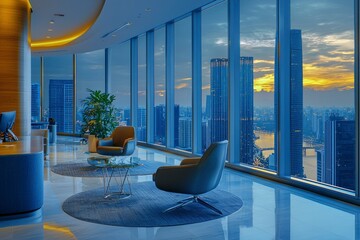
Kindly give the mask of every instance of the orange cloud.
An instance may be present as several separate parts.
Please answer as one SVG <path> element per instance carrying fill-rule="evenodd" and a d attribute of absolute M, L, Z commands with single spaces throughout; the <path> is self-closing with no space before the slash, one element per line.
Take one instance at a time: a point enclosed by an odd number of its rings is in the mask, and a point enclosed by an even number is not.
<path fill-rule="evenodd" d="M 320 55 L 319 57 L 319 61 L 322 63 L 328 63 L 332 62 L 337 63 L 353 63 L 354 61 L 353 55 L 349 57 L 345 56 L 334 56 L 330 57 L 328 56 Z"/>
<path fill-rule="evenodd" d="M 156 93 L 158 96 L 163 97 L 165 96 L 165 92 L 167 91 L 163 90 L 157 90 Z"/>
<path fill-rule="evenodd" d="M 252 62 L 254 62 L 254 64 L 264 63 L 274 65 L 274 61 L 272 60 L 257 59 L 256 59 Z"/>
<path fill-rule="evenodd" d="M 186 83 L 182 83 L 178 84 L 176 87 L 175 85 L 175 89 L 180 89 L 188 87 L 188 84 Z"/>
<path fill-rule="evenodd" d="M 202 90 L 210 90 L 210 84 L 206 84 L 208 85 L 203 85 L 202 88 Z"/>
<path fill-rule="evenodd" d="M 193 79 L 190 77 L 185 77 L 183 78 L 178 79 L 175 81 L 189 81 Z"/>
<path fill-rule="evenodd" d="M 336 89 L 343 90 L 354 89 L 354 72 L 350 71 L 341 65 L 329 67 L 327 66 L 319 66 L 311 64 L 303 64 L 303 83 L 304 87 L 313 89 L 318 91 L 325 90 Z"/>
<path fill-rule="evenodd" d="M 254 91 L 257 92 L 265 91 L 266 92 L 270 92 L 274 91 L 274 74 L 272 73 L 268 74 L 266 74 L 260 77 L 256 78 L 255 77 L 254 84 Z"/>

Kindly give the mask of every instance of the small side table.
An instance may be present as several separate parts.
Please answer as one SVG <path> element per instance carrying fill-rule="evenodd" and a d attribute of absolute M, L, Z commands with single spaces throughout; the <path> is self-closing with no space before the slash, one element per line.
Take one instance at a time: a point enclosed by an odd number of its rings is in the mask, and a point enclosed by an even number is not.
<path fill-rule="evenodd" d="M 132 193 L 131 190 L 131 183 L 129 179 L 130 172 L 130 168 L 138 166 L 138 162 L 133 159 L 138 159 L 131 157 L 113 157 L 105 156 L 99 155 L 101 156 L 95 156 L 87 158 L 87 162 L 91 165 L 102 169 L 103 178 L 104 194 L 104 198 L 107 199 L 114 195 L 118 195 L 121 198 L 126 198 L 130 197 Z M 110 188 L 112 178 L 116 183 L 118 188 L 118 192 L 111 192 Z M 128 191 L 125 190 L 126 182 L 128 187 Z"/>

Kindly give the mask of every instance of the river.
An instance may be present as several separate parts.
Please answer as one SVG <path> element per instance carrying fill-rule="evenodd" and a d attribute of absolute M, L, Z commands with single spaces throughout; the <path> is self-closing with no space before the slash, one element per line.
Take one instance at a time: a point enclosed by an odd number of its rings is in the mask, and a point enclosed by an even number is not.
<path fill-rule="evenodd" d="M 314 149 L 307 149 L 306 152 L 306 156 L 303 156 L 303 160 L 304 172 L 306 176 L 306 178 L 311 179 L 316 181 L 317 179 L 317 166 L 316 153 Z M 265 132 L 261 131 L 255 131 L 255 135 L 258 137 L 255 141 L 255 143 L 258 147 L 263 148 L 273 148 L 274 146 L 274 133 Z M 267 157 L 275 151 L 273 150 L 264 150 L 263 153 L 264 157 Z M 311 145 L 305 142 L 302 144 L 307 147 Z"/>

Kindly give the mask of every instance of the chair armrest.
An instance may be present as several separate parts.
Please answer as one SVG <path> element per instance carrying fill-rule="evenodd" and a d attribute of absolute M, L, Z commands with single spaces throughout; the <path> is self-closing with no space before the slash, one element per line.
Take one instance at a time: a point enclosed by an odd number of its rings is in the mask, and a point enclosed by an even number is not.
<path fill-rule="evenodd" d="M 131 138 L 129 138 L 124 141 L 123 150 L 123 154 L 121 155 L 130 155 L 135 151 L 136 143 L 135 139 Z"/>
<path fill-rule="evenodd" d="M 191 165 L 171 166 L 163 166 L 158 168 L 155 174 L 153 174 L 153 180 L 155 183 L 156 187 L 162 190 L 167 191 L 173 192 L 174 191 L 180 193 L 192 193 L 193 191 L 194 182 L 196 178 L 197 173 L 196 165 L 190 164 Z"/>
<path fill-rule="evenodd" d="M 113 142 L 112 138 L 107 138 L 109 139 L 102 139 L 98 141 L 98 146 L 114 146 L 113 143 Z"/>
<path fill-rule="evenodd" d="M 199 157 L 195 158 L 191 158 L 183 159 L 180 164 L 181 165 L 196 164 L 198 164 L 201 158 Z"/>

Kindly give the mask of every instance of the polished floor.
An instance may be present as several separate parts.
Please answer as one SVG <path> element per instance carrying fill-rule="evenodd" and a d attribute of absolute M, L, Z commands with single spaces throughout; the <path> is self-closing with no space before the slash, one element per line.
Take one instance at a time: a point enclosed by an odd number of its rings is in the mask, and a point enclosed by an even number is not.
<path fill-rule="evenodd" d="M 50 147 L 50 153 L 44 169 L 44 204 L 41 210 L 32 216 L 25 218 L 9 220 L 0 218 L 0 240 L 19 239 L 32 239 L 36 240 L 49 239 L 165 239 L 267 239 L 360 239 L 360 207 L 344 203 L 280 184 L 272 182 L 233 170 L 225 169 L 219 188 L 230 192 L 240 197 L 244 203 L 242 208 L 232 215 L 215 220 L 201 223 L 171 227 L 139 228 L 119 227 L 96 224 L 78 220 L 64 213 L 61 208 L 62 202 L 73 194 L 102 186 L 102 179 L 69 177 L 58 175 L 50 171 L 50 166 L 64 162 L 72 162 L 86 161 L 87 156 L 87 145 L 80 145 L 78 139 L 66 137 L 59 137 L 56 145 Z M 138 147 L 135 154 L 142 159 L 164 161 L 174 164 L 178 164 L 182 157 L 146 148 Z M 151 181 L 150 175 L 140 177 L 133 177 L 131 181 Z"/>

